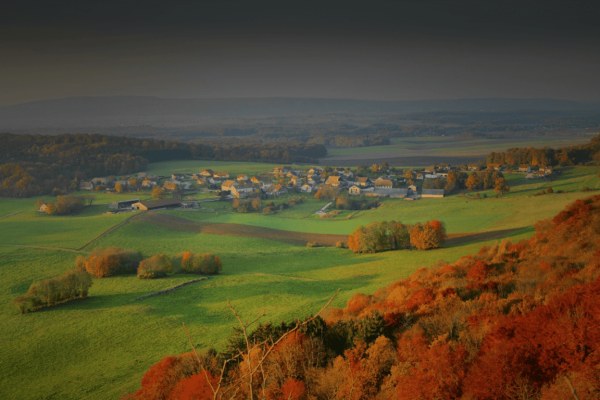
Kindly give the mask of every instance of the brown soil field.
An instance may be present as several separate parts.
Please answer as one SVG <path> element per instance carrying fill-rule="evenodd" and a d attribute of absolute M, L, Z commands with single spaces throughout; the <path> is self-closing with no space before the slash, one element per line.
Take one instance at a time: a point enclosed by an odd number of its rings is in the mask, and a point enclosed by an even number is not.
<path fill-rule="evenodd" d="M 513 228 L 515 229 L 510 229 L 473 233 L 461 233 L 449 234 L 444 246 L 450 246 L 476 242 L 482 241 L 495 240 L 499 240 L 504 238 L 512 234 L 523 230 L 523 228 Z"/>
<path fill-rule="evenodd" d="M 178 231 L 249 237 L 272 240 L 299 245 L 304 245 L 308 242 L 316 242 L 324 246 L 333 246 L 340 241 L 346 243 L 348 239 L 348 235 L 339 235 L 297 232 L 273 229 L 233 223 L 213 223 L 192 221 L 177 217 L 160 213 L 147 212 L 140 215 L 137 221 L 152 223 L 159 226 Z M 502 239 L 523 229 L 522 228 L 486 232 L 468 233 L 449 234 L 445 246 L 451 246 L 482 241 Z"/>
<path fill-rule="evenodd" d="M 137 221 L 149 222 L 172 230 L 220 235 L 251 237 L 272 240 L 300 245 L 305 245 L 309 242 L 316 242 L 321 245 L 330 246 L 335 246 L 336 242 L 341 241 L 347 243 L 348 235 L 337 235 L 295 232 L 231 223 L 213 223 L 192 221 L 169 215 L 149 212 L 143 214 Z"/>

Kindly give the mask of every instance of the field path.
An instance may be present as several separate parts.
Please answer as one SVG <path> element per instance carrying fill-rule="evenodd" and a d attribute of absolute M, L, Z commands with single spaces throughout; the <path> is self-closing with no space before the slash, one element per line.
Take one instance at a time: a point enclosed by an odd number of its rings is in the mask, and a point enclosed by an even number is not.
<path fill-rule="evenodd" d="M 290 279 L 294 280 L 311 281 L 316 281 L 313 279 L 300 277 L 281 275 L 264 273 L 254 273 L 248 275 L 263 276 L 270 276 L 274 277 Z"/>
<path fill-rule="evenodd" d="M 9 244 L 0 244 L 0 246 L 13 247 L 31 248 L 38 249 L 52 250 L 59 251 L 72 252 L 77 253 L 88 254 L 88 252 L 76 249 L 63 248 L 59 247 L 40 246 L 32 245 L 31 245 Z"/>
<path fill-rule="evenodd" d="M 174 230 L 188 232 L 205 233 L 219 235 L 239 236 L 266 239 L 301 245 L 305 245 L 309 242 L 316 242 L 322 245 L 331 246 L 335 246 L 338 241 L 347 242 L 348 235 L 337 235 L 329 234 L 307 233 L 274 229 L 233 223 L 221 223 L 199 222 L 189 220 L 169 215 L 151 212 L 141 214 L 141 216 L 137 221 L 149 222 L 159 226 Z"/>
<path fill-rule="evenodd" d="M 82 250 L 94 243 L 103 237 L 116 230 L 120 228 L 128 223 L 134 218 L 141 215 L 144 212 L 139 212 L 141 213 L 136 213 L 131 216 L 125 220 L 114 226 L 110 228 L 87 243 L 78 249 L 76 250 Z"/>
<path fill-rule="evenodd" d="M 0 219 L 3 218 L 9 217 L 13 215 L 16 215 L 22 213 L 27 210 L 25 210 L 21 211 L 13 212 L 13 213 L 2 216 L 0 216 Z"/>

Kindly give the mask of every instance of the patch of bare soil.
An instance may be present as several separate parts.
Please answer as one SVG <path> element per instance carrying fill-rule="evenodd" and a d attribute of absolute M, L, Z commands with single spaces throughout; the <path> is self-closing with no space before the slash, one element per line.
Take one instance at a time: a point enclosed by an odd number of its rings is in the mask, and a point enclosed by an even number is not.
<path fill-rule="evenodd" d="M 148 212 L 141 216 L 137 221 L 149 222 L 159 226 L 174 230 L 188 232 L 205 233 L 219 235 L 224 235 L 250 237 L 272 240 L 300 245 L 305 245 L 309 242 L 316 242 L 321 245 L 330 246 L 335 246 L 337 241 L 347 242 L 348 235 L 339 235 L 308 233 L 281 230 L 240 224 L 228 223 L 215 223 L 192 221 L 177 217 L 165 214 Z"/>
<path fill-rule="evenodd" d="M 509 229 L 485 232 L 469 233 L 463 233 L 449 234 L 447 239 L 445 243 L 446 246 L 459 245 L 469 243 L 492 240 L 497 240 L 502 239 L 510 235 L 519 231 L 523 230 L 523 228 L 516 228 L 512 229 Z"/>

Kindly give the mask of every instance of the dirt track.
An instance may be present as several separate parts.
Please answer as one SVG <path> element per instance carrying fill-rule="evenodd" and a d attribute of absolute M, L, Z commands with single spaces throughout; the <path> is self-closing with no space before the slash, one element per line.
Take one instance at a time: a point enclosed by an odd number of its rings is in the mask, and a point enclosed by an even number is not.
<path fill-rule="evenodd" d="M 179 231 L 190 232 L 205 233 L 219 235 L 223 235 L 251 237 L 279 241 L 294 244 L 305 245 L 309 242 L 317 242 L 322 245 L 333 246 L 339 241 L 347 242 L 348 235 L 338 235 L 307 233 L 280 230 L 233 223 L 218 223 L 200 222 L 192 221 L 170 215 L 148 212 L 141 216 L 137 221 L 143 221 L 152 223 L 156 225 Z"/>
<path fill-rule="evenodd" d="M 306 233 L 273 229 L 233 223 L 220 223 L 198 222 L 160 213 L 147 212 L 141 215 L 136 221 L 149 222 L 159 226 L 178 231 L 202 233 L 260 238 L 305 246 L 307 242 L 317 242 L 322 245 L 333 246 L 339 241 L 346 243 L 348 239 L 348 235 L 336 235 L 328 234 Z M 488 240 L 499 240 L 524 228 L 518 228 L 486 232 L 449 234 L 445 246 L 457 245 Z"/>

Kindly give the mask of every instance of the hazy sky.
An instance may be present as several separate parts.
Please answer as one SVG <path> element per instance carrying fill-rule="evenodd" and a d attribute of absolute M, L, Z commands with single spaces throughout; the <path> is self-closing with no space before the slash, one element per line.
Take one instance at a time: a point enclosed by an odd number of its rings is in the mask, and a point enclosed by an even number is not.
<path fill-rule="evenodd" d="M 35 1 L 19 0 L 4 4 L 0 16 L 0 106 L 42 99 L 89 95 L 153 95 L 165 97 L 316 97 L 396 100 L 466 98 L 479 97 L 546 97 L 579 100 L 600 100 L 600 2 L 548 1 L 371 1 L 269 2 L 216 0 L 212 1 L 173 0 L 167 1 Z"/>

